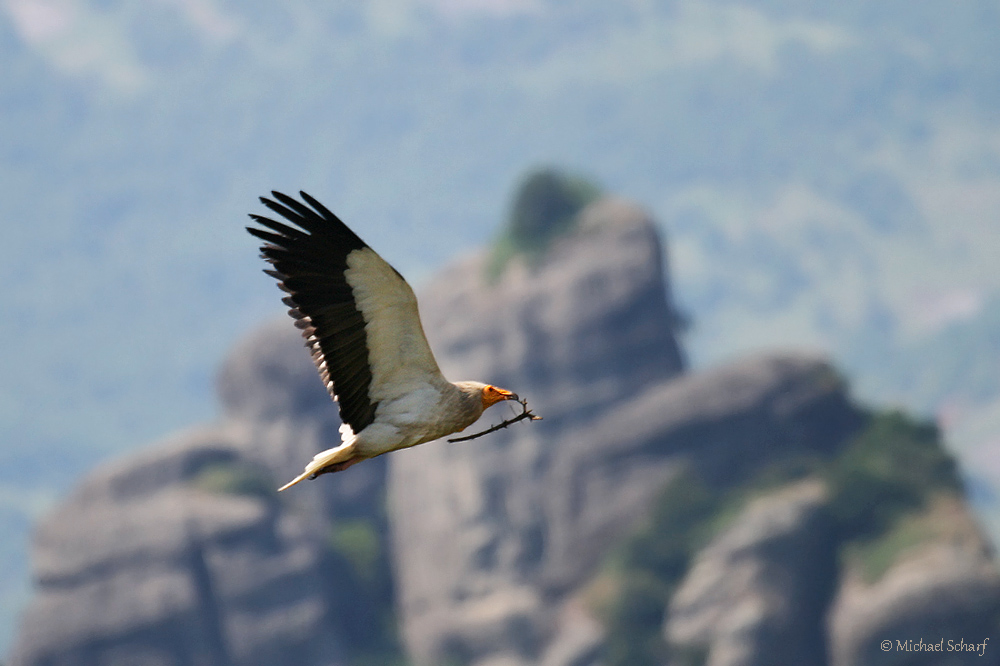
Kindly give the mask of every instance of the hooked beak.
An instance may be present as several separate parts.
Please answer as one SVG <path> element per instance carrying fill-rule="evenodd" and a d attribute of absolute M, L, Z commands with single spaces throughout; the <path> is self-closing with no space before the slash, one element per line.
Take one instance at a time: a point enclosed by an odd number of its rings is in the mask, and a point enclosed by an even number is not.
<path fill-rule="evenodd" d="M 500 402 L 513 400 L 518 402 L 519 398 L 518 395 L 510 391 L 491 385 L 489 385 L 483 389 L 482 396 L 482 403 L 484 409 Z"/>

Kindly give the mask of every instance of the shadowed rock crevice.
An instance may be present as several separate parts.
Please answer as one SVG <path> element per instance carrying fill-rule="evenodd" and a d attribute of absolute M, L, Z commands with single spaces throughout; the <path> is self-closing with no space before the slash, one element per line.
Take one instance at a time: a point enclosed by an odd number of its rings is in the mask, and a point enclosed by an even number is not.
<path fill-rule="evenodd" d="M 190 535 L 187 555 L 188 565 L 191 576 L 196 605 L 200 610 L 199 626 L 203 629 L 207 656 L 211 663 L 220 666 L 231 666 L 232 662 L 227 640 L 223 613 L 213 587 L 213 577 L 206 563 L 203 547 L 195 535 Z"/>

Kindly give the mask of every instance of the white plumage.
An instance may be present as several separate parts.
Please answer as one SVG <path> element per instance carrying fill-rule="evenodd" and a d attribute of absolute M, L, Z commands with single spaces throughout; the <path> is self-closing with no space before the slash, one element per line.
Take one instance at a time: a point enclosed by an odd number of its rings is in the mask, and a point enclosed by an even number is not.
<path fill-rule="evenodd" d="M 261 202 L 296 227 L 255 214 L 250 217 L 270 230 L 248 227 L 249 232 L 265 241 L 261 254 L 275 269 L 265 271 L 279 281 L 279 286 L 289 294 L 284 299 L 303 334 L 322 379 L 332 397 L 338 402 L 342 420 L 340 446 L 316 454 L 303 473 L 279 490 L 324 473 L 340 471 L 367 458 L 429 441 L 460 431 L 477 420 L 486 408 L 499 401 L 519 399 L 513 392 L 478 382 L 449 382 L 441 374 L 422 329 L 415 295 L 402 276 L 320 203 L 302 191 L 304 204 L 279 192 L 271 192 L 277 201 L 261 197 Z"/>

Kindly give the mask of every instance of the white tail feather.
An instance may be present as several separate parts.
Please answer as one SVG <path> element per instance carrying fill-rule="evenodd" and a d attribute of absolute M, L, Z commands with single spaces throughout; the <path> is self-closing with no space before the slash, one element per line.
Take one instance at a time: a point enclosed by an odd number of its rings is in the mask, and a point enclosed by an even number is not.
<path fill-rule="evenodd" d="M 278 489 L 279 492 L 283 491 L 292 486 L 293 486 L 306 479 L 316 472 L 330 465 L 340 462 L 346 462 L 354 456 L 354 442 L 352 436 L 352 441 L 344 443 L 337 447 L 323 451 L 317 454 L 309 464 L 305 467 L 305 471 L 290 482 Z"/>

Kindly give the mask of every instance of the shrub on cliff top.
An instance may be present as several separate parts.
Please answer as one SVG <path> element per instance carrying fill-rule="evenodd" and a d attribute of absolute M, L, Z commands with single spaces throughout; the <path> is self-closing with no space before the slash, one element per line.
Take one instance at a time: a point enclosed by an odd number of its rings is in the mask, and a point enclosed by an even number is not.
<path fill-rule="evenodd" d="M 542 168 L 529 173 L 521 182 L 512 201 L 506 226 L 495 243 L 489 268 L 491 277 L 497 277 L 515 255 L 523 255 L 533 262 L 543 255 L 554 239 L 570 231 L 574 226 L 578 213 L 587 205 L 598 198 L 601 193 L 597 186 L 583 178 L 566 174 L 552 168 Z"/>

